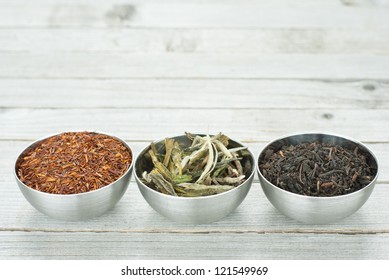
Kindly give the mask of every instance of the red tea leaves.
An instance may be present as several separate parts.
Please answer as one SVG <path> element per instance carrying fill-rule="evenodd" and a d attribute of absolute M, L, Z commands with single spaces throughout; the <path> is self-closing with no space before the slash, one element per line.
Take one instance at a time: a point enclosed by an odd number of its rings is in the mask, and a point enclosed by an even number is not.
<path fill-rule="evenodd" d="M 264 177 L 273 184 L 282 189 L 298 194 L 310 196 L 332 196 L 348 194 L 361 189 L 370 183 L 373 179 L 377 172 L 376 167 L 371 166 L 367 163 L 366 156 L 356 148 L 352 150 L 339 146 L 335 146 L 325 143 L 313 142 L 311 143 L 304 143 L 297 145 L 284 146 L 279 151 L 267 150 L 263 159 L 260 160 L 259 167 Z"/>
<path fill-rule="evenodd" d="M 68 132 L 48 138 L 44 140 L 21 156 L 17 164 L 17 173 L 20 180 L 26 185 L 39 191 L 55 194 L 74 194 L 87 192 L 98 189 L 111 183 L 117 180 L 127 171 L 131 164 L 132 160 L 131 152 L 118 140 L 107 135 L 90 132 Z"/>

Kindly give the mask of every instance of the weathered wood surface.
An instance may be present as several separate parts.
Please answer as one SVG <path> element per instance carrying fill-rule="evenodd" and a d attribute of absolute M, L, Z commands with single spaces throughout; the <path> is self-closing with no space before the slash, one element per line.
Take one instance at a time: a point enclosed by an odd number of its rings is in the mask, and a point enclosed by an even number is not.
<path fill-rule="evenodd" d="M 15 259 L 132 259 L 271 259 L 327 259 L 331 260 L 335 258 L 348 259 L 387 259 L 389 248 L 387 235 L 372 235 L 304 234 L 287 234 L 277 233 L 273 235 L 253 233 L 231 235 L 227 233 L 208 233 L 204 234 L 182 233 L 167 233 L 163 234 L 143 233 L 84 233 L 8 232 L 0 234 L 0 238 L 8 240 L 8 244 L 4 247 L 4 243 L 0 245 L 0 258 Z"/>
<path fill-rule="evenodd" d="M 98 5 L 91 1 L 67 3 L 63 1 L 57 3 L 52 1 L 2 1 L 0 7 L 0 26 L 9 27 L 96 27 L 147 27 L 151 28 L 160 27 L 181 27 L 243 28 L 269 27 L 274 28 L 290 27 L 329 28 L 384 28 L 389 26 L 388 9 L 386 5 L 363 6 L 342 4 L 334 5 L 328 5 L 321 1 L 311 4 L 299 4 L 291 5 L 285 1 L 267 1 L 263 3 L 259 1 L 252 1 L 248 3 L 232 1 L 227 2 L 221 1 L 210 1 L 206 6 L 204 1 L 187 2 L 183 4 L 176 1 L 120 1 L 112 2 L 100 1 Z"/>
<path fill-rule="evenodd" d="M 285 0 L 234 0 L 146 1 L 61 0 L 13 1 L 0 0 L 0 217 L 0 259 L 310 259 L 389 259 L 389 253 L 389 121 L 389 2 L 385 0 L 307 0 L 292 2 Z M 93 130 L 111 133 L 125 139 L 133 149 L 135 156 L 152 140 L 189 131 L 215 133 L 221 131 L 245 143 L 256 156 L 268 141 L 286 134 L 304 131 L 322 131 L 347 135 L 364 142 L 376 153 L 380 164 L 380 177 L 371 198 L 357 213 L 341 221 L 327 225 L 304 225 L 283 216 L 268 202 L 256 177 L 247 197 L 237 210 L 224 219 L 212 224 L 194 226 L 174 223 L 160 216 L 144 200 L 132 178 L 127 192 L 115 208 L 98 218 L 81 222 L 65 222 L 51 219 L 33 209 L 18 190 L 13 173 L 16 156 L 30 142 L 49 134 L 69 130 Z"/>
<path fill-rule="evenodd" d="M 0 53 L 0 78 L 123 78 L 202 78 L 207 79 L 211 78 L 250 79 L 325 79 L 329 80 L 334 79 L 346 80 L 355 79 L 375 79 L 384 80 L 388 78 L 389 71 L 386 67 L 389 63 L 389 56 L 369 55 L 329 55 L 299 54 L 290 55 L 284 54 L 267 55 L 257 54 L 183 54 L 175 53 L 163 54 L 83 53 L 76 52 L 72 53 Z"/>
<path fill-rule="evenodd" d="M 210 29 L 204 28 L 152 29 L 143 28 L 139 29 L 124 29 L 110 28 L 109 30 L 103 29 L 36 28 L 38 29 L 6 28 L 8 29 L 0 29 L 0 51 L 16 51 L 25 52 L 34 51 L 108 52 L 145 53 L 165 52 L 170 53 L 234 53 L 249 54 L 258 53 L 273 54 L 288 53 L 327 54 L 377 54 L 388 55 L 389 33 L 389 28 L 372 29 L 364 28 L 347 28 L 341 29 L 333 28 L 329 29 L 323 28 L 285 28 L 275 29 L 271 28 L 241 29 Z"/>
<path fill-rule="evenodd" d="M 320 109 L 235 109 L 235 110 L 223 108 L 205 110 L 201 109 L 182 109 L 158 108 L 151 110 L 147 108 L 140 108 L 120 109 L 116 108 L 104 109 L 51 109 L 19 108 L 15 109 L 3 108 L 0 112 L 0 128 L 2 132 L 0 139 L 36 139 L 57 132 L 67 130 L 87 130 L 105 131 L 129 140 L 145 140 L 149 141 L 162 138 L 169 134 L 170 136 L 182 134 L 186 131 L 199 132 L 214 134 L 222 131 L 234 139 L 248 142 L 265 141 L 287 134 L 305 131 L 321 131 L 347 135 L 365 142 L 387 142 L 389 138 L 389 125 L 388 127 L 389 111 L 384 109 L 371 110 L 357 109 L 338 110 Z"/>
<path fill-rule="evenodd" d="M 319 80 L 251 79 L 147 79 L 94 79 L 80 80 L 68 79 L 64 80 L 30 79 L 3 79 L 0 84 L 1 100 L 1 107 L 6 108 L 112 108 L 174 108 L 178 109 L 183 108 L 213 109 L 217 108 L 236 109 L 326 109 L 332 112 L 336 109 L 389 109 L 389 75 L 387 81 L 366 80 L 352 81 L 323 81 Z"/>

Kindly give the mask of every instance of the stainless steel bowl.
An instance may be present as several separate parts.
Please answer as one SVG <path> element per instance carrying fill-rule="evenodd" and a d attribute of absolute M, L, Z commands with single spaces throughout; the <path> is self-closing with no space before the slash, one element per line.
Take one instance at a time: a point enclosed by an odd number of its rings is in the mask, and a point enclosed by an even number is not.
<path fill-rule="evenodd" d="M 112 183 L 99 189 L 92 191 L 83 193 L 62 195 L 63 194 L 52 194 L 35 190 L 27 186 L 21 181 L 17 175 L 17 165 L 18 159 L 24 155 L 28 151 L 44 140 L 55 135 L 51 135 L 36 141 L 23 150 L 17 158 L 14 168 L 14 175 L 20 190 L 30 204 L 39 211 L 51 217 L 62 220 L 74 221 L 87 219 L 99 216 L 114 207 L 114 206 L 122 197 L 126 191 L 131 177 L 133 164 L 132 163 L 127 171 L 119 179 Z M 122 140 L 107 134 L 104 134 L 119 140 L 129 151 L 133 157 L 133 154 L 130 147 Z"/>
<path fill-rule="evenodd" d="M 243 164 L 248 161 L 252 165 L 252 170 L 246 174 L 246 180 L 240 185 L 229 191 L 215 195 L 191 198 L 185 197 L 177 197 L 161 193 L 154 190 L 143 183 L 140 179 L 144 171 L 152 171 L 152 160 L 145 156 L 150 148 L 150 144 L 139 154 L 135 162 L 135 178 L 140 191 L 145 199 L 153 209 L 162 215 L 172 220 L 180 223 L 195 224 L 210 223 L 221 219 L 229 214 L 237 208 L 245 198 L 251 187 L 255 171 L 255 162 L 251 151 L 249 156 L 245 156 L 242 160 Z M 169 137 L 174 139 L 184 146 L 189 146 L 191 142 L 184 134 L 179 136 Z M 229 147 L 239 147 L 244 146 L 235 140 L 230 140 Z M 164 140 L 160 140 L 155 142 L 157 149 L 161 146 Z"/>
<path fill-rule="evenodd" d="M 273 141 L 264 147 L 259 156 L 257 162 L 257 170 L 262 188 L 269 201 L 282 213 L 287 216 L 301 222 L 311 224 L 324 224 L 331 223 L 349 216 L 358 210 L 367 200 L 373 191 L 378 175 L 378 162 L 373 152 L 363 144 L 357 141 L 341 136 L 318 133 L 306 133 L 287 136 Z M 262 174 L 259 167 L 259 163 L 265 155 L 266 150 L 270 148 L 275 151 L 279 150 L 283 145 L 295 145 L 306 142 L 312 142 L 314 141 L 325 142 L 353 149 L 357 147 L 366 154 L 368 163 L 373 166 L 377 166 L 377 173 L 371 183 L 359 190 L 350 194 L 330 197 L 314 197 L 301 195 L 286 191 L 270 183 Z"/>

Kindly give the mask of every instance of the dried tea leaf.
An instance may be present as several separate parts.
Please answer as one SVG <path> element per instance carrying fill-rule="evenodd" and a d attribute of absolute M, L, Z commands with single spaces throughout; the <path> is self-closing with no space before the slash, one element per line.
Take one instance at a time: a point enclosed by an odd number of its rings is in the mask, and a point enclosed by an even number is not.
<path fill-rule="evenodd" d="M 247 151 L 247 147 L 228 148 L 229 138 L 221 133 L 213 137 L 196 135 L 186 132 L 186 136 L 193 142 L 187 147 L 181 147 L 177 142 L 172 139 L 165 139 L 164 142 L 165 147 L 161 147 L 160 151 L 166 150 L 165 154 L 157 154 L 157 150 L 154 142 L 146 155 L 149 155 L 155 168 L 148 174 L 142 173 L 142 181 L 149 186 L 163 193 L 173 195 L 192 197 L 217 194 L 231 189 L 244 182 L 246 173 L 251 171 L 252 166 L 245 161 L 245 170 L 243 170 L 241 160 L 243 159 L 242 154 Z"/>
<path fill-rule="evenodd" d="M 177 190 L 180 194 L 182 196 L 190 197 L 205 196 L 217 194 L 230 190 L 234 188 L 234 186 L 226 185 L 207 185 L 191 183 L 184 183 L 178 185 Z"/>
<path fill-rule="evenodd" d="M 282 146 L 279 151 L 269 150 L 265 151 L 265 157 L 258 163 L 262 174 L 272 183 L 282 189 L 298 194 L 310 196 L 331 196 L 348 194 L 359 190 L 371 182 L 377 171 L 376 167 L 369 165 L 366 160 L 366 156 L 356 148 L 352 150 L 342 146 L 319 142 L 302 143 L 297 145 Z"/>

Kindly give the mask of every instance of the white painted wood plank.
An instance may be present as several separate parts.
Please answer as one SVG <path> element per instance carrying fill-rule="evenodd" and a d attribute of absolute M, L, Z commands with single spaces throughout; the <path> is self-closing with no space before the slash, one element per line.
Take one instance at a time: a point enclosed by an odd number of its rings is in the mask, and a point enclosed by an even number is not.
<path fill-rule="evenodd" d="M 389 56 L 363 55 L 265 55 L 188 54 L 155 54 L 91 53 L 33 53 L 0 53 L 0 78 L 131 78 L 148 78 L 152 77 L 163 78 L 251 78 L 328 79 L 387 79 L 389 75 Z"/>
<path fill-rule="evenodd" d="M 105 52 L 163 53 L 167 52 L 184 53 L 228 53 L 253 54 L 303 53 L 322 54 L 389 54 L 389 29 L 338 29 L 319 29 L 311 28 L 301 29 L 297 28 L 277 29 L 188 29 L 184 28 L 172 29 L 48 29 L 19 29 L 0 29 L 0 51 L 50 51 Z"/>
<path fill-rule="evenodd" d="M 134 233 L 130 234 L 108 233 L 58 233 L 0 232 L 0 240 L 7 240 L 0 243 L 0 259 L 7 259 L 330 259 L 366 259 L 373 260 L 389 258 L 389 236 L 385 234 L 368 236 L 364 235 L 349 235 L 327 234 L 312 235 L 308 234 L 225 234 L 221 233 L 211 234 L 156 234 Z"/>
<path fill-rule="evenodd" d="M 387 0 L 340 0 L 339 2 L 346 6 L 364 6 L 369 7 L 373 6 L 388 7 L 389 5 L 389 1 Z"/>
<path fill-rule="evenodd" d="M 88 110 L 80 109 L 10 109 L 2 108 L 0 112 L 0 139 L 34 139 L 61 131 L 86 130 L 105 131 L 129 140 L 151 140 L 181 134 L 185 131 L 208 133 L 213 134 L 222 131 L 234 139 L 245 141 L 268 141 L 286 134 L 304 131 L 320 131 L 347 135 L 361 141 L 374 142 L 387 142 L 389 138 L 389 128 L 387 124 L 389 117 L 389 110 L 331 110 L 315 109 L 311 110 L 259 109 L 237 109 L 233 110 L 217 109 L 148 109 L 92 109 Z M 260 96 L 257 102 L 261 102 Z"/>
<path fill-rule="evenodd" d="M 380 28 L 389 26 L 388 10 L 386 6 L 370 7 L 343 5 L 339 6 L 325 5 L 287 5 L 278 3 L 263 5 L 259 2 L 248 5 L 243 5 L 237 2 L 224 3 L 220 1 L 216 3 L 161 3 L 157 2 L 136 4 L 137 3 L 127 3 L 115 4 L 105 2 L 97 4 L 83 3 L 65 4 L 43 1 L 42 3 L 30 2 L 17 3 L 9 2 L 1 3 L 0 12 L 0 27 L 41 27 L 45 26 L 56 27 L 104 27 L 115 26 L 138 27 L 172 27 L 176 26 L 187 27 L 272 27 L 298 27 L 369 28 Z"/>
<path fill-rule="evenodd" d="M 33 3 L 17 0 L 13 2 L 0 1 L 0 82 L 0 97 L 0 216 L 0 259 L 75 259 L 182 258 L 201 259 L 205 258 L 344 259 L 388 259 L 389 213 L 386 206 L 389 196 L 389 159 L 387 119 L 389 61 L 386 36 L 389 23 L 387 7 L 367 4 L 362 1 L 319 1 L 285 5 L 284 0 L 259 2 L 205 1 L 199 0 L 184 4 L 174 1 L 159 1 L 109 3 L 49 1 L 41 0 Z M 216 133 L 222 131 L 237 139 L 247 141 L 256 156 L 264 143 L 285 133 L 318 129 L 352 136 L 363 141 L 386 143 L 369 144 L 378 155 L 383 170 L 376 189 L 367 204 L 353 216 L 332 225 L 302 225 L 281 215 L 270 204 L 262 192 L 257 178 L 247 198 L 235 212 L 221 221 L 210 225 L 190 226 L 173 223 L 155 213 L 143 199 L 132 179 L 128 192 L 114 209 L 101 217 L 84 222 L 62 222 L 51 219 L 34 210 L 21 195 L 12 176 L 13 158 L 28 141 L 61 130 L 87 129 L 107 131 L 129 140 L 136 154 L 150 140 L 187 131 Z M 230 78 L 234 80 L 211 80 L 214 78 Z M 238 44 L 251 36 L 249 43 Z M 313 78 L 332 81 L 308 81 Z M 219 105 L 227 91 L 227 99 Z M 185 80 L 181 78 L 206 78 Z M 32 29 L 31 35 L 24 28 Z M 69 28 L 56 30 L 52 27 Z"/>
<path fill-rule="evenodd" d="M 308 6 L 324 8 L 325 7 L 330 7 L 359 6 L 385 6 L 389 4 L 389 0 L 301 0 L 292 2 L 288 0 L 240 0 L 238 4 L 245 5 L 260 5 L 268 7 L 282 6 L 295 7 L 304 7 Z M 133 5 L 162 3 L 165 4 L 183 4 L 182 0 L 113 0 L 109 2 L 116 5 L 125 4 L 131 4 Z M 185 3 L 189 3 L 193 5 L 216 4 L 237 4 L 236 0 L 186 0 Z M 107 2 L 104 0 L 55 0 L 56 4 L 90 4 L 100 5 Z M 27 0 L 13 0 L 12 4 L 24 5 L 31 2 Z M 41 4 L 52 4 L 54 0 L 35 0 L 36 3 Z M 0 3 L 8 3 L 8 0 L 0 0 Z"/>
<path fill-rule="evenodd" d="M 344 5 L 343 1 L 336 0 L 302 0 L 290 2 L 289 0 L 240 0 L 239 3 L 243 5 L 247 5 L 260 4 L 264 6 L 279 6 L 288 5 L 293 7 L 306 6 L 312 6 L 321 7 L 325 6 L 336 7 L 340 7 Z M 175 5 L 188 3 L 192 5 L 198 5 L 211 4 L 215 5 L 226 4 L 237 4 L 236 0 L 187 0 L 184 2 L 181 0 L 113 0 L 109 2 L 116 5 L 128 3 L 134 5 L 147 4 L 153 4 L 158 3 L 169 4 L 173 4 Z M 104 0 L 55 0 L 55 4 L 72 4 L 72 5 L 81 3 L 86 4 L 93 4 L 100 5 L 107 2 Z M 27 0 L 13 0 L 12 3 L 20 5 L 25 5 L 31 2 Z M 52 4 L 54 0 L 35 0 L 36 3 L 41 4 Z M 372 3 L 365 3 L 371 5 L 379 5 L 380 3 L 389 0 L 372 0 Z M 367 2 L 370 0 L 354 0 L 354 2 Z M 8 3 L 8 0 L 0 0 L 0 3 Z"/>
<path fill-rule="evenodd" d="M 140 80 L 136 79 L 124 80 L 101 79 L 97 80 L 64 80 L 2 79 L 0 83 L 0 107 L 51 108 L 232 108 L 244 108 L 325 109 L 389 109 L 389 82 L 365 80 L 349 82 L 294 80 L 249 80 L 245 79 L 237 80 L 226 80 L 208 79 L 204 80 L 190 79 L 160 79 Z"/>

